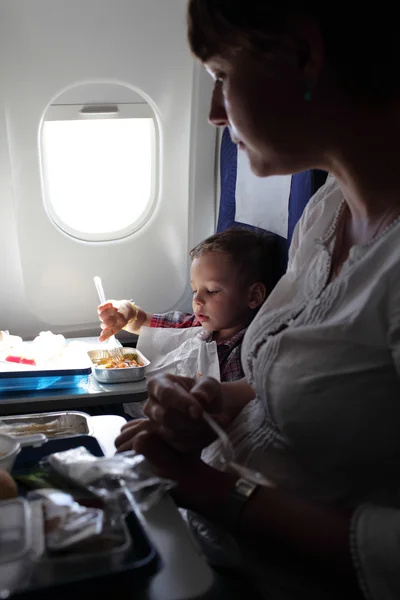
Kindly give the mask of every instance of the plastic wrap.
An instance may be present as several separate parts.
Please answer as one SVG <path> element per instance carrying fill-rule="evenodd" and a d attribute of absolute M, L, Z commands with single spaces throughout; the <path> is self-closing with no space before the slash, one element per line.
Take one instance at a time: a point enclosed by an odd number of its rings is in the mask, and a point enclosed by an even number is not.
<path fill-rule="evenodd" d="M 103 528 L 103 511 L 98 509 L 88 508 L 82 506 L 75 502 L 71 495 L 65 493 L 58 490 L 50 489 L 42 489 L 42 490 L 30 493 L 28 497 L 31 500 L 41 499 L 43 504 L 46 546 L 49 551 L 60 551 L 92 538 L 101 535 Z"/>
<path fill-rule="evenodd" d="M 133 501 L 141 510 L 146 511 L 159 501 L 164 494 L 175 485 L 173 481 L 156 476 L 144 456 L 131 451 L 114 455 L 110 457 L 96 457 L 83 447 L 76 448 L 50 455 L 45 460 L 49 466 L 61 475 L 75 482 L 101 497 L 107 502 L 125 497 L 130 505 Z"/>

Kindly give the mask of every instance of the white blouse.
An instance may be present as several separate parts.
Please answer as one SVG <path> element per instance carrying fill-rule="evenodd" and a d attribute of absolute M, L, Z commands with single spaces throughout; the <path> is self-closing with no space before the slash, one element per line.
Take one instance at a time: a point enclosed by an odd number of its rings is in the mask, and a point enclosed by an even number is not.
<path fill-rule="evenodd" d="M 264 412 L 255 431 L 248 430 L 246 461 L 282 486 L 317 500 L 338 500 L 351 506 L 366 505 L 358 510 L 353 521 L 353 554 L 366 597 L 381 600 L 400 598 L 400 568 L 392 569 L 400 563 L 400 511 L 394 510 L 400 503 L 400 217 L 369 243 L 353 247 L 340 273 L 331 283 L 327 283 L 338 217 L 344 206 L 343 195 L 334 179 L 330 179 L 311 201 L 296 229 L 290 252 L 289 268 L 247 331 L 242 348 L 242 360 L 247 377 L 257 394 Z"/>
<path fill-rule="evenodd" d="M 288 269 L 246 332 L 242 349 L 242 360 L 245 373 L 257 396 L 244 410 L 230 427 L 229 434 L 236 448 L 236 459 L 258 470 L 284 488 L 314 500 L 339 502 L 358 509 L 352 523 L 352 550 L 364 595 L 375 600 L 389 600 L 400 597 L 400 568 L 394 595 L 387 594 L 387 570 L 379 566 L 388 558 L 381 553 L 398 551 L 394 563 L 400 559 L 400 512 L 394 511 L 397 536 L 377 542 L 376 535 L 384 508 L 400 506 L 400 217 L 369 243 L 353 247 L 339 275 L 328 284 L 332 253 L 339 216 L 344 207 L 343 195 L 336 181 L 331 177 L 311 200 L 295 230 L 290 252 Z M 254 556 L 243 550 L 242 560 L 253 567 L 253 574 L 269 598 L 275 598 L 271 585 L 272 577 L 265 581 L 266 565 L 254 569 Z M 206 462 L 217 464 L 218 445 L 214 444 L 205 451 Z"/>

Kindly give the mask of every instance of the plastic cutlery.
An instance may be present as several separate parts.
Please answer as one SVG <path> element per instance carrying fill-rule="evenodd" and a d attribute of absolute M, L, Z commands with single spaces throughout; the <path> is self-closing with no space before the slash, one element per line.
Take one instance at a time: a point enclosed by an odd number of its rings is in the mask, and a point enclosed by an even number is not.
<path fill-rule="evenodd" d="M 118 342 L 113 334 L 108 340 L 108 350 L 111 356 L 115 361 L 120 362 L 123 358 L 123 352 L 122 352 Z M 102 282 L 101 278 L 99 276 L 95 276 L 94 279 L 95 286 L 97 291 L 100 303 L 105 303 L 106 299 Z"/>

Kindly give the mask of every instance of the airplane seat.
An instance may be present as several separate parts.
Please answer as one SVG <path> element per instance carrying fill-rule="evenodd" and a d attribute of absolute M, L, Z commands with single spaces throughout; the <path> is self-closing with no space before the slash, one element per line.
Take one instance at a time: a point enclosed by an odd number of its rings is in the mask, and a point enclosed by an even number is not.
<path fill-rule="evenodd" d="M 290 182 L 288 179 L 288 198 L 279 193 L 279 201 L 284 203 L 282 208 L 284 220 L 275 227 L 272 223 L 270 227 L 268 215 L 273 201 L 273 197 L 268 197 L 271 192 L 265 185 L 265 203 L 262 194 L 262 187 L 260 196 L 260 186 L 270 178 L 260 179 L 251 174 L 244 175 L 248 180 L 245 186 L 248 196 L 251 196 L 252 183 L 251 179 L 256 180 L 258 200 L 262 202 L 261 211 L 263 216 L 260 220 L 260 208 L 255 212 L 257 221 L 249 222 L 236 220 L 237 210 L 237 186 L 239 162 L 237 146 L 232 142 L 228 128 L 225 128 L 222 135 L 220 154 L 220 200 L 217 227 L 217 233 L 231 227 L 245 225 L 257 230 L 266 230 L 276 236 L 280 261 L 278 268 L 280 275 L 284 274 L 287 266 L 288 252 L 295 226 L 301 216 L 306 205 L 310 199 L 325 182 L 328 174 L 324 171 L 315 169 L 292 175 Z M 252 204 L 252 200 L 246 196 L 246 204 Z M 259 226 L 261 220 L 263 227 Z"/>

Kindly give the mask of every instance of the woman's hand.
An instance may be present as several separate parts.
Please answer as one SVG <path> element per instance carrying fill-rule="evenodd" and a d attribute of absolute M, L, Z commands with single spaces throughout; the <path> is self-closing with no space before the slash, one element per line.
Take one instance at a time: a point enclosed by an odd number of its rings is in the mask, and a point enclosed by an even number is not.
<path fill-rule="evenodd" d="M 202 418 L 203 409 L 209 412 L 222 427 L 226 427 L 231 419 L 224 412 L 223 400 L 221 385 L 217 380 L 207 377 L 198 380 L 167 374 L 163 374 L 154 377 L 148 381 L 148 390 L 149 396 L 144 408 L 144 412 L 149 418 L 152 424 L 153 430 L 171 446 L 182 453 L 198 453 L 215 439 L 215 435 L 208 425 Z"/>
<path fill-rule="evenodd" d="M 144 408 L 144 413 L 149 417 L 145 419 L 136 419 L 127 423 L 122 427 L 120 435 L 116 438 L 115 443 L 118 452 L 130 450 L 137 435 L 142 432 L 155 432 L 177 450 L 184 453 L 195 453 L 199 455 L 202 449 L 211 443 L 215 439 L 215 435 L 201 416 L 204 407 L 222 426 L 226 426 L 229 420 L 221 411 L 222 401 L 219 382 L 211 378 L 205 378 L 197 382 L 190 378 L 167 375 L 158 375 L 149 380 L 148 385 L 149 397 Z"/>
<path fill-rule="evenodd" d="M 116 438 L 114 443 L 118 453 L 132 450 L 134 441 L 137 435 L 142 432 L 150 432 L 154 430 L 154 428 L 150 420 L 146 418 L 141 419 L 136 419 L 127 423 L 122 426 L 120 435 Z"/>
<path fill-rule="evenodd" d="M 185 455 L 176 451 L 159 437 L 149 419 L 138 419 L 127 423 L 122 427 L 120 435 L 116 438 L 115 443 L 118 452 L 133 450 L 146 456 L 150 463 L 155 474 L 161 477 L 171 479 L 178 485 L 170 492 L 177 503 L 183 506 L 188 506 L 195 503 L 199 492 L 198 488 L 198 478 L 206 466 L 197 455 Z"/>
<path fill-rule="evenodd" d="M 128 322 L 134 317 L 134 312 L 135 310 L 130 301 L 126 300 L 107 300 L 106 302 L 98 306 L 98 315 L 101 322 L 102 333 L 99 337 L 99 341 L 103 342 L 113 335 L 117 334 L 122 328 L 127 326 Z M 145 311 L 137 307 L 138 312 L 136 320 L 132 327 L 132 333 L 138 332 L 140 328 L 145 322 L 148 316 Z"/>
<path fill-rule="evenodd" d="M 219 520 L 228 494 L 238 476 L 215 470 L 204 463 L 197 455 L 187 455 L 177 452 L 161 439 L 157 433 L 145 430 L 137 434 L 133 442 L 132 449 L 145 456 L 151 464 L 154 471 L 158 476 L 170 479 L 176 483 L 176 487 L 171 490 L 170 494 L 180 506 L 202 512 L 210 517 Z"/>

